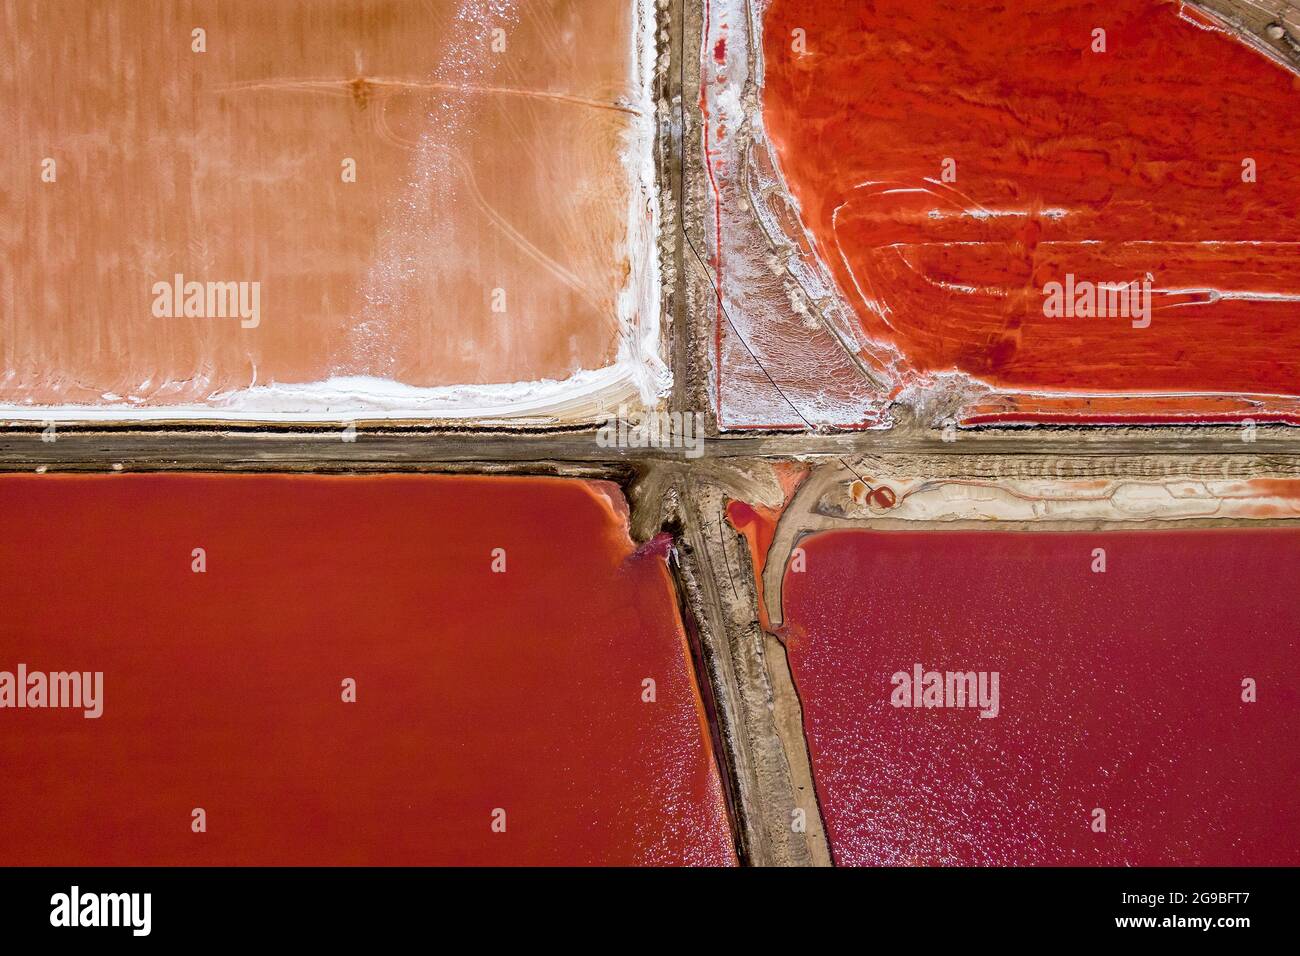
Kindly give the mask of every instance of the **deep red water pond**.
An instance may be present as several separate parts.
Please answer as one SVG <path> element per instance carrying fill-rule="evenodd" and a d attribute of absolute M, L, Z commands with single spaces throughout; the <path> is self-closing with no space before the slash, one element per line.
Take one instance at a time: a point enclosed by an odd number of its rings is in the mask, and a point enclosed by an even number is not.
<path fill-rule="evenodd" d="M 279 864 L 732 864 L 734 853 L 719 779 L 664 556 L 636 552 L 627 536 L 622 495 L 616 485 L 563 479 L 439 476 L 38 476 L 0 477 L 0 671 L 103 671 L 102 717 L 67 709 L 0 709 L 0 865 Z M 206 811 L 206 833 L 193 832 L 195 808 Z M 343 680 L 356 681 L 356 702 L 344 702 Z M 194 573 L 195 548 L 205 549 L 206 572 Z M 505 572 L 492 570 L 496 548 L 504 549 Z M 646 679 L 654 680 L 654 702 L 644 701 Z"/>
<path fill-rule="evenodd" d="M 1291 530 L 1117 532 L 1112 534 L 834 531 L 804 540 L 808 571 L 784 578 L 790 656 L 804 712 L 818 791 L 837 863 L 867 865 L 907 864 L 1296 865 L 1300 859 L 1300 601 L 1300 534 Z M 963 673 L 999 673 L 997 715 L 983 718 L 976 707 L 894 706 L 895 674 L 912 676 L 918 663 L 927 671 Z M 1106 550 L 1106 572 L 1093 572 L 1096 547 Z M 1255 703 L 1243 702 L 1245 679 L 1255 681 Z M 1093 828 L 1104 810 L 1105 832 Z"/>

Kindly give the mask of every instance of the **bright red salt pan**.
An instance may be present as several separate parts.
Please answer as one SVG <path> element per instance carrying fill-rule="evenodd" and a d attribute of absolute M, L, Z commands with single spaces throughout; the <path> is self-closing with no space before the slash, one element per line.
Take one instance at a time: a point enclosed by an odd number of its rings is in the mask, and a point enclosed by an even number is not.
<path fill-rule="evenodd" d="M 1294 797 L 1300 776 L 1300 691 L 1300 533 L 1288 530 L 1107 533 L 834 532 L 805 539 L 807 572 L 785 576 L 789 655 L 803 707 L 818 793 L 837 863 L 867 865 L 900 864 L 1294 865 L 1300 862 L 1300 809 Z M 985 720 L 973 709 L 893 707 L 893 675 L 919 664 L 926 670 L 999 672 L 999 714 Z M 1243 703 L 1243 680 L 1256 680 L 1258 701 Z M 1106 573 L 1092 572 L 1096 547 L 1106 551 Z M 1106 833 L 1093 832 L 1093 811 L 1106 811 Z"/>
<path fill-rule="evenodd" d="M 1300 147 L 1289 122 L 1300 102 L 1296 76 L 1222 32 L 1180 16 L 1180 4 L 1153 0 L 1039 0 L 931 2 L 920 0 L 771 0 L 764 17 L 764 121 L 822 260 L 859 316 L 872 362 L 900 387 L 928 373 L 958 370 L 1006 391 L 1300 395 Z M 1088 281 L 1124 282 L 1154 276 L 1151 325 L 1135 329 L 1125 318 L 1046 318 L 1042 287 L 1069 274 Z M 1143 400 L 1121 407 L 1045 398 L 1021 404 L 1054 414 L 1107 418 L 1146 412 L 1223 416 L 1222 404 L 1192 395 L 1172 407 Z M 1106 30 L 1106 52 L 1092 52 L 1095 28 Z M 1243 182 L 1244 159 L 1254 160 L 1258 182 Z M 956 181 L 943 181 L 944 160 L 955 162 Z M 803 31 L 807 53 L 796 52 L 795 30 Z"/>
<path fill-rule="evenodd" d="M 56 476 L 0 477 L 6 531 L 0 542 L 0 669 L 104 671 L 104 716 L 92 720 L 70 710 L 0 709 L 0 863 L 4 865 L 280 864 L 731 864 L 735 859 L 717 771 L 664 558 L 633 552 L 617 486 L 544 477 Z M 207 833 L 191 832 L 191 812 L 206 810 Z M 194 548 L 206 549 L 207 573 L 191 571 Z M 344 678 L 357 681 L 356 703 L 341 701 Z M 505 549 L 506 573 L 491 572 L 495 547 Z M 495 809 L 506 810 L 506 833 L 490 829 Z M 641 700 L 647 677 L 657 682 L 654 703 Z"/>

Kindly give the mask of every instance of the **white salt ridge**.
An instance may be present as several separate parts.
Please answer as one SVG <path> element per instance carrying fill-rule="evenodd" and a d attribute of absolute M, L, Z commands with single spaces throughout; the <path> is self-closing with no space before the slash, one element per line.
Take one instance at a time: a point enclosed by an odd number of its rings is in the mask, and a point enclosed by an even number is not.
<path fill-rule="evenodd" d="M 602 369 L 578 372 L 564 381 L 544 380 L 515 383 L 419 387 L 371 376 L 345 376 L 312 383 L 285 383 L 261 385 L 211 395 L 210 403 L 144 407 L 130 405 L 0 406 L 0 418 L 18 421 L 200 420 L 298 422 L 365 419 L 441 419 L 470 420 L 499 418 L 565 421 L 596 419 L 606 404 L 646 399 L 634 370 L 622 361 Z"/>

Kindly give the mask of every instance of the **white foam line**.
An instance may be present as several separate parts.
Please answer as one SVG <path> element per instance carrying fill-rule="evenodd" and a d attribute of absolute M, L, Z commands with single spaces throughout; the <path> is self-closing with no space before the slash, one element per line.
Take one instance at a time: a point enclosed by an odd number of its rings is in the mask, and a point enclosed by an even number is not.
<path fill-rule="evenodd" d="M 1210 297 L 1209 302 L 1196 302 L 1176 303 L 1164 308 L 1171 308 L 1212 304 L 1222 300 L 1269 301 L 1289 302 L 1300 301 L 1300 294 L 1260 292 L 1247 290 L 1237 291 L 1228 291 L 1211 288 L 1155 288 L 1152 292 L 1163 294 L 1203 294 Z"/>

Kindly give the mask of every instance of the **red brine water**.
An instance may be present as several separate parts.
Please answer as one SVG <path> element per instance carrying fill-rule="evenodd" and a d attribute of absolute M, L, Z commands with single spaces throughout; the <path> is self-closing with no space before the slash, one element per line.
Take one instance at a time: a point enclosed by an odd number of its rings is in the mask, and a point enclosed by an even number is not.
<path fill-rule="evenodd" d="M 869 341 L 889 346 L 887 377 L 904 387 L 915 377 L 956 370 L 1004 391 L 1031 391 L 1044 414 L 1112 418 L 1119 407 L 1042 397 L 1043 392 L 1141 395 L 1123 414 L 1222 415 L 1209 393 L 1295 396 L 1300 378 L 1300 326 L 1294 320 L 1300 289 L 1300 151 L 1283 118 L 1300 104 L 1300 78 L 1174 1 L 1116 0 L 1101 5 L 1070 0 L 878 0 L 773 0 L 765 6 L 763 118 L 805 225 Z M 1044 291 L 1053 283 L 1146 281 L 1152 289 L 1146 320 L 1051 316 Z"/>
<path fill-rule="evenodd" d="M 1294 865 L 1300 862 L 1300 691 L 1300 533 L 1288 530 L 1206 530 L 1108 533 L 832 532 L 805 539 L 807 572 L 785 574 L 787 638 L 813 759 L 816 785 L 838 864 L 1056 865 Z M 998 716 L 982 718 L 978 707 L 894 707 L 895 673 L 912 674 L 917 663 L 926 671 L 998 674 Z M 1257 701 L 1244 702 L 1246 679 L 1254 680 Z M 1094 571 L 1097 548 L 1105 551 L 1105 572 Z"/>
<path fill-rule="evenodd" d="M 39 476 L 0 477 L 5 533 L 0 538 L 0 671 L 103 671 L 103 716 L 88 720 L 76 709 L 0 709 L 0 865 L 731 864 L 735 859 L 722 790 L 663 553 L 634 554 L 621 493 L 613 484 L 562 479 L 453 476 Z M 193 810 L 205 811 L 206 832 L 193 831 Z M 356 702 L 344 702 L 345 679 L 356 681 Z M 193 571 L 201 547 L 207 570 Z"/>

